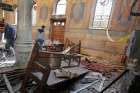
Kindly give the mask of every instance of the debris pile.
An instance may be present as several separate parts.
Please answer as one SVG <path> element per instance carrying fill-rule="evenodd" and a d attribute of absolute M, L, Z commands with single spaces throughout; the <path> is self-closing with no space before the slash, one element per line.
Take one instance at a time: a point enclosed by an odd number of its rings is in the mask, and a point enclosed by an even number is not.
<path fill-rule="evenodd" d="M 74 84 L 70 89 L 71 89 L 70 92 L 71 93 L 93 93 L 94 90 L 94 93 L 97 93 L 101 91 L 103 87 L 105 79 L 107 79 L 103 76 L 101 75 L 103 74 L 96 72 L 91 72 L 93 71 L 90 72 L 85 76 Z"/>
<path fill-rule="evenodd" d="M 0 73 L 0 93 L 4 93 L 2 92 L 7 93 L 16 93 L 16 92 L 20 90 L 17 88 L 21 87 L 19 86 L 24 77 L 25 72 L 24 74 L 25 70 L 23 69 L 14 69 L 16 70 L 12 70 L 5 72 Z"/>
<path fill-rule="evenodd" d="M 0 65 L 1 69 L 3 67 L 13 66 L 15 64 L 16 60 L 15 56 L 15 52 L 13 48 L 8 49 L 2 48 L 0 46 Z"/>
<path fill-rule="evenodd" d="M 124 68 L 124 66 L 120 65 L 107 64 L 103 63 L 99 63 L 91 61 L 87 59 L 81 62 L 81 64 L 83 64 L 87 69 L 97 72 L 104 73 L 102 74 L 113 72 L 121 72 Z"/>

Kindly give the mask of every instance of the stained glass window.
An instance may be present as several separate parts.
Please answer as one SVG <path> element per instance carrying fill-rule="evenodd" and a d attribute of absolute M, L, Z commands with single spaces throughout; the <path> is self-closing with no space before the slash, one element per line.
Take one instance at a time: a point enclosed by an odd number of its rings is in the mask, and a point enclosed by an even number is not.
<path fill-rule="evenodd" d="M 109 19 L 111 12 L 113 0 L 97 0 L 96 6 L 94 19 L 93 22 L 92 27 L 96 29 L 101 29 L 99 28 L 103 29 L 102 28 L 104 29 L 107 28 L 109 20 Z"/>
<path fill-rule="evenodd" d="M 56 15 L 65 15 L 66 9 L 66 0 L 59 0 L 56 7 Z"/>

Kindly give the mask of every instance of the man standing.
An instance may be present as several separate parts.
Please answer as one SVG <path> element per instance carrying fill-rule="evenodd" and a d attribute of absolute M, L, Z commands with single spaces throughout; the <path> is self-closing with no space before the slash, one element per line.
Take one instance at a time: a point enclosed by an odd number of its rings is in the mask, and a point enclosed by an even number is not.
<path fill-rule="evenodd" d="M 6 43 L 5 48 L 8 49 L 11 47 L 14 47 L 15 37 L 15 29 L 8 24 L 6 24 L 4 34 L 4 38 L 6 39 Z"/>
<path fill-rule="evenodd" d="M 43 26 L 45 25 L 41 26 L 40 30 L 39 28 L 37 33 L 36 36 L 36 41 L 41 47 L 43 45 L 45 38 L 44 40 L 45 36 L 45 26 Z"/>

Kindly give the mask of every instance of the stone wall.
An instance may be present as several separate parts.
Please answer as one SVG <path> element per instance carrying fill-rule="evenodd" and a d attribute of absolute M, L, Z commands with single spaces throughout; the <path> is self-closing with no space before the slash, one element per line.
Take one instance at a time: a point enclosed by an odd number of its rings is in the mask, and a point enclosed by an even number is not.
<path fill-rule="evenodd" d="M 107 35 L 106 30 L 100 29 L 102 30 L 89 29 L 89 27 L 94 17 L 95 8 L 96 4 L 96 0 L 67 0 L 66 17 L 66 25 L 65 38 L 69 38 L 74 41 L 81 40 L 82 40 L 82 46 L 83 48 L 92 50 L 97 52 L 92 52 L 88 54 L 93 55 L 93 53 L 98 54 L 99 52 L 99 56 L 105 56 L 106 54 L 113 55 L 120 55 L 122 52 L 125 45 L 126 41 L 128 38 L 130 32 L 132 31 L 134 23 L 134 17 L 131 17 L 130 14 L 130 8 L 131 4 L 130 0 L 113 0 L 113 6 L 109 24 L 108 28 L 109 30 L 109 34 L 114 41 L 113 43 L 110 39 L 110 37 L 107 37 Z M 45 25 L 47 28 L 45 32 L 46 32 L 46 39 L 49 32 L 50 22 L 50 18 L 54 11 L 54 8 L 56 4 L 57 0 L 36 0 L 37 6 L 37 23 L 34 27 L 33 25 L 33 29 L 32 34 L 34 40 L 36 31 L 41 25 Z M 7 19 L 10 20 L 12 19 Z"/>
<path fill-rule="evenodd" d="M 125 44 L 126 38 L 131 30 L 131 29 L 133 25 L 133 19 L 129 20 L 126 20 L 131 16 L 127 13 L 130 11 L 130 6 L 129 6 L 122 5 L 125 7 L 121 7 L 120 3 L 123 1 L 119 0 L 114 0 L 114 1 L 111 18 L 109 25 L 109 33 L 114 42 L 110 41 L 108 37 L 107 36 L 106 30 L 100 29 L 102 30 L 89 29 L 90 24 L 92 21 L 90 20 L 93 20 L 94 16 L 96 1 L 97 0 L 67 0 L 66 19 L 67 19 L 66 24 L 65 38 L 69 38 L 74 41 L 82 40 L 82 46 L 84 49 L 91 50 L 90 52 L 84 50 L 85 53 L 90 55 L 103 57 L 103 58 L 108 60 L 113 58 L 115 61 L 119 59 L 115 57 L 117 57 L 121 54 L 124 48 Z M 38 20 L 39 20 L 36 27 L 34 29 L 35 31 L 33 31 L 33 39 L 35 36 L 36 30 L 40 25 L 42 25 L 44 20 L 41 20 L 39 16 L 41 8 L 41 7 L 45 6 L 46 3 L 46 11 L 48 8 L 48 10 L 45 23 L 47 27 L 46 34 L 46 38 L 49 32 L 49 20 L 53 12 L 53 4 L 55 5 L 56 1 L 52 2 L 46 0 L 44 1 L 41 0 L 41 2 L 38 0 L 39 5 L 38 8 L 39 13 L 38 16 Z M 127 12 L 119 13 L 120 10 L 127 10 Z M 129 3 L 128 0 L 123 0 L 124 3 L 126 3 L 126 5 Z M 120 15 L 121 17 L 119 20 L 117 19 Z M 128 11 L 127 9 L 128 7 Z"/>

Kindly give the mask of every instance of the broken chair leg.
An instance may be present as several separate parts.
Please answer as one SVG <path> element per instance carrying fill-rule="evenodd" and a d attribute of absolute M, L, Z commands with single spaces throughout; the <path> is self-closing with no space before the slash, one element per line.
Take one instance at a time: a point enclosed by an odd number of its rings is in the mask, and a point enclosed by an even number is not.
<path fill-rule="evenodd" d="M 9 92 L 10 93 L 14 93 L 14 92 L 10 83 L 6 75 L 7 74 L 3 74 L 3 77 L 4 79 Z"/>

